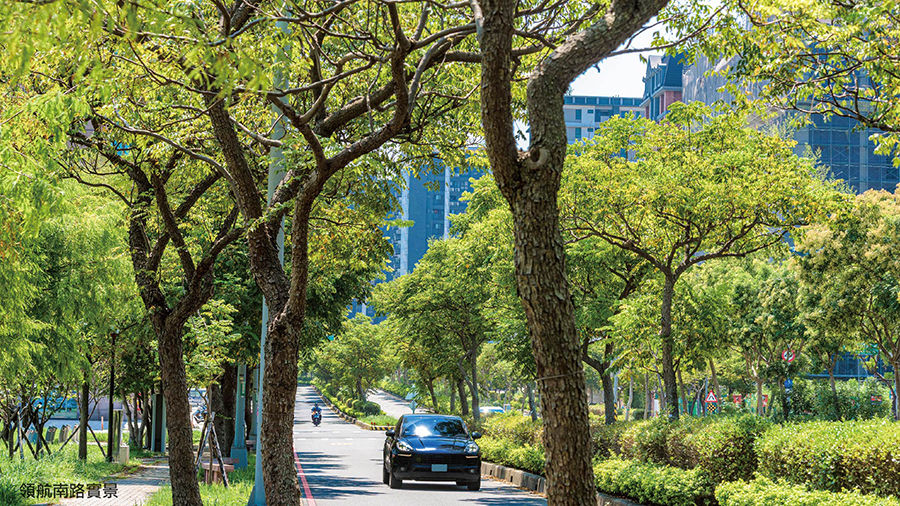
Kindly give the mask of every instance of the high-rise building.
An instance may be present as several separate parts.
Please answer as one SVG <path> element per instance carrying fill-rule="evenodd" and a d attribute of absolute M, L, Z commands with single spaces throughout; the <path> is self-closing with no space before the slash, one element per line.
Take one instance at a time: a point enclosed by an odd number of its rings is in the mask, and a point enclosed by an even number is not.
<path fill-rule="evenodd" d="M 603 122 L 614 116 L 623 115 L 642 116 L 642 110 L 640 106 L 641 98 L 590 96 L 564 96 L 564 112 L 568 142 L 572 143 L 582 139 L 588 139 L 592 137 L 595 129 Z"/>
<path fill-rule="evenodd" d="M 479 178 L 482 174 L 481 170 L 469 169 L 464 171 L 454 170 L 435 160 L 435 170 L 429 171 L 417 179 L 408 174 L 405 177 L 405 187 L 399 195 L 401 210 L 399 214 L 390 218 L 413 222 L 410 227 L 391 227 L 383 231 L 393 247 L 393 253 L 388 262 L 389 269 L 385 272 L 385 281 L 389 281 L 412 271 L 426 252 L 430 240 L 450 237 L 450 214 L 459 214 L 465 211 L 468 202 L 461 200 L 463 193 L 471 190 L 470 178 Z M 349 317 L 362 313 L 374 318 L 375 314 L 371 306 L 361 302 L 354 302 L 351 307 Z"/>
<path fill-rule="evenodd" d="M 861 193 L 869 189 L 885 189 L 893 191 L 900 182 L 897 168 L 893 166 L 891 156 L 875 154 L 875 143 L 869 139 L 877 130 L 861 128 L 859 123 L 848 118 L 834 116 L 826 119 L 823 115 L 812 115 L 808 123 L 794 130 L 793 137 L 797 144 L 795 150 L 800 156 L 810 151 L 816 154 L 821 164 L 829 168 L 832 178 L 843 180 L 857 192 Z M 735 59 L 717 61 L 714 65 L 708 59 L 700 58 L 697 62 L 684 68 L 682 74 L 682 99 L 686 102 L 698 101 L 709 104 L 719 101 L 727 103 L 732 102 L 732 96 L 722 88 L 727 84 L 726 78 L 718 73 L 735 63 Z M 653 118 L 658 120 L 661 116 Z"/>

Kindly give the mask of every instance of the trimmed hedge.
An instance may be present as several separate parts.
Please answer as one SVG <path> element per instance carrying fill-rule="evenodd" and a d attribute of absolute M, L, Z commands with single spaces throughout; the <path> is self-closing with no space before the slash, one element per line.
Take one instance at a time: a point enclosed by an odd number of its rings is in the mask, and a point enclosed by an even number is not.
<path fill-rule="evenodd" d="M 621 443 L 622 435 L 635 424 L 632 422 L 617 422 L 609 425 L 605 424 L 603 418 L 595 416 L 590 416 L 590 432 L 594 455 L 600 458 L 606 458 L 617 455 L 621 453 Z"/>
<path fill-rule="evenodd" d="M 773 482 L 763 477 L 750 482 L 738 481 L 720 484 L 715 491 L 715 497 L 721 506 L 812 506 L 831 505 L 854 506 L 900 506 L 900 502 L 895 498 L 888 498 L 863 495 L 856 492 L 839 493 L 817 490 L 811 490 L 801 485 L 794 485 L 783 482 Z"/>
<path fill-rule="evenodd" d="M 630 459 L 672 466 L 684 469 L 702 468 L 714 483 L 751 478 L 757 467 L 757 460 L 753 444 L 772 423 L 766 419 L 747 414 L 734 416 L 686 417 L 674 423 L 662 418 L 635 422 L 623 433 L 619 442 L 622 454 Z"/>
<path fill-rule="evenodd" d="M 700 469 L 686 470 L 673 467 L 617 459 L 597 460 L 594 465 L 595 482 L 600 491 L 609 494 L 627 497 L 645 504 L 668 506 L 689 506 L 714 504 L 714 490 L 712 484 Z"/>
<path fill-rule="evenodd" d="M 546 457 L 542 446 L 529 444 L 521 445 L 511 440 L 492 436 L 485 436 L 478 440 L 483 460 L 522 470 L 543 476 Z"/>
<path fill-rule="evenodd" d="M 529 445 L 537 445 L 541 443 L 543 427 L 541 420 L 533 421 L 529 417 L 516 413 L 505 413 L 483 418 L 482 425 L 484 435 L 495 437 L 499 439 L 508 440 L 514 443 L 522 446 Z"/>
<path fill-rule="evenodd" d="M 821 421 L 773 426 L 757 441 L 756 445 L 760 474 L 773 479 L 786 478 L 795 483 L 805 483 L 814 488 L 836 492 L 857 489 L 863 493 L 881 495 L 900 495 L 900 425 L 883 419 L 863 421 L 825 422 Z"/>

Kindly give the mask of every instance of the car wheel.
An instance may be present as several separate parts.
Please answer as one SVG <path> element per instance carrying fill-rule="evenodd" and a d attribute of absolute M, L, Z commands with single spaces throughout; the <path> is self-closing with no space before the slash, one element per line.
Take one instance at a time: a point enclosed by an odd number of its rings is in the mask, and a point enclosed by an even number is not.
<path fill-rule="evenodd" d="M 467 485 L 468 490 L 473 491 L 479 491 L 481 487 L 481 483 L 480 479 L 472 482 L 469 482 Z"/>
<path fill-rule="evenodd" d="M 396 478 L 396 477 L 393 472 L 390 472 L 388 476 L 389 478 L 389 487 L 392 489 L 398 489 L 402 488 L 403 482 L 401 479 Z"/>
<path fill-rule="evenodd" d="M 389 484 L 390 478 L 390 474 L 387 469 L 383 465 L 383 483 L 385 484 Z"/>

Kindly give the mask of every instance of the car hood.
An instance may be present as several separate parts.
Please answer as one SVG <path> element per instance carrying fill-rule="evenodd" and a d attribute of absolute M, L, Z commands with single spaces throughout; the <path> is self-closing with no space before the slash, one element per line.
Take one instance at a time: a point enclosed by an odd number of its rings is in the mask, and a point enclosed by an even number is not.
<path fill-rule="evenodd" d="M 456 438 L 436 437 L 428 437 L 422 438 L 414 436 L 402 437 L 402 441 L 409 443 L 417 452 L 464 452 L 466 445 L 471 441 L 467 438 L 460 437 Z"/>

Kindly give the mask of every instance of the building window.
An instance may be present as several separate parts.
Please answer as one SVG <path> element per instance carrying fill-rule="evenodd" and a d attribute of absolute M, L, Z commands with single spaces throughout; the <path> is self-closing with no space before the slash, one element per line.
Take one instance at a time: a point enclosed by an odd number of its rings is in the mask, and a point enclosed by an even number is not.
<path fill-rule="evenodd" d="M 581 121 L 582 119 L 582 110 L 580 109 L 576 109 L 575 112 L 575 120 L 577 121 Z"/>
<path fill-rule="evenodd" d="M 575 138 L 578 139 L 582 138 L 582 130 L 580 127 L 576 127 L 575 130 Z"/>

